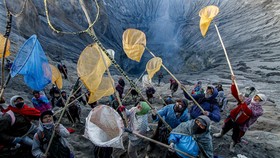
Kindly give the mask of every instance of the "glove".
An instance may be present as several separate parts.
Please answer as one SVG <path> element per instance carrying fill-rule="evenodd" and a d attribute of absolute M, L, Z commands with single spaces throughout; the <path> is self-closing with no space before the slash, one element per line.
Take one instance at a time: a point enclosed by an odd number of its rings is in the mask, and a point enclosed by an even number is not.
<path fill-rule="evenodd" d="M 15 145 L 21 142 L 22 140 L 22 138 L 20 137 L 15 137 L 15 138 L 12 143 L 12 144 L 16 144 Z"/>
<path fill-rule="evenodd" d="M 167 149 L 172 152 L 176 152 L 175 151 L 174 149 L 175 145 L 172 141 L 169 146 L 171 148 Z"/>
<path fill-rule="evenodd" d="M 124 112 L 125 110 L 125 106 L 121 105 L 123 106 L 119 106 L 118 109 L 120 112 Z"/>

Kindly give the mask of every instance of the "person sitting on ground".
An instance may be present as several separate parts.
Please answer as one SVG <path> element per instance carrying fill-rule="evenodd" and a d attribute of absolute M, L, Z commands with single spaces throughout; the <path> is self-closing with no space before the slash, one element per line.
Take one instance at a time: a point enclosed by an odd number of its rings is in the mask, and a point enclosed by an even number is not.
<path fill-rule="evenodd" d="M 55 106 L 60 97 L 60 94 L 58 93 L 60 93 L 58 88 L 54 85 L 51 89 L 50 88 L 49 94 L 51 98 L 51 103 L 53 107 Z"/>
<path fill-rule="evenodd" d="M 198 81 L 197 84 L 196 83 L 191 93 L 192 94 L 200 94 L 202 91 L 203 93 L 202 88 L 202 82 L 200 81 Z"/>
<path fill-rule="evenodd" d="M 61 92 L 61 96 L 56 103 L 56 106 L 61 108 L 62 107 L 66 106 L 64 105 L 67 100 L 67 98 L 68 98 L 65 90 L 62 90 Z"/>
<path fill-rule="evenodd" d="M 61 124 L 55 124 L 54 121 L 53 116 L 53 112 L 49 110 L 42 112 L 41 117 L 40 115 L 39 127 L 37 132 L 34 136 L 33 140 L 32 151 L 33 156 L 37 158 L 74 158 L 74 156 L 70 149 L 70 146 L 66 138 L 70 136 L 70 134 L 68 130 Z M 50 142 L 51 136 L 53 132 L 53 130 L 55 130 L 55 134 L 52 141 L 51 145 L 48 151 L 47 155 L 45 155 L 46 150 L 48 145 Z"/>
<path fill-rule="evenodd" d="M 134 132 L 136 132 L 142 135 L 146 135 L 147 130 L 148 126 L 148 113 L 151 108 L 150 107 L 146 102 L 141 102 L 143 101 L 136 103 L 136 107 L 131 108 L 130 110 L 126 110 L 126 111 L 127 119 L 129 120 L 128 125 L 128 129 L 129 129 Z M 130 132 L 128 136 L 129 140 L 128 149 L 128 154 L 130 158 L 137 158 L 138 154 L 137 153 L 137 149 L 139 149 L 141 145 L 142 141 L 142 139 L 136 136 L 131 133 Z M 125 110 L 124 108 L 121 108 L 121 110 Z"/>
<path fill-rule="evenodd" d="M 73 92 L 77 92 L 74 94 L 75 98 L 79 98 L 78 101 L 84 103 L 82 104 L 86 106 L 87 104 L 87 103 L 83 96 L 81 96 L 82 94 L 82 85 L 81 87 L 82 83 L 80 81 L 76 83 L 73 88 Z"/>
<path fill-rule="evenodd" d="M 133 88 L 132 87 L 131 92 L 132 98 L 134 102 L 136 102 L 139 95 L 137 91 Z"/>
<path fill-rule="evenodd" d="M 220 110 L 218 106 L 218 104 L 215 98 L 218 94 L 218 90 L 213 86 L 209 85 L 211 86 L 207 86 L 206 93 L 204 94 L 192 94 L 192 97 L 197 101 L 204 111 L 203 113 L 200 108 L 195 104 L 191 107 L 190 111 L 190 115 L 192 119 L 194 119 L 201 115 L 205 115 L 209 117 L 212 121 L 217 122 L 219 122 L 221 117 L 220 114 Z M 187 99 L 191 100 L 190 96 L 185 92 L 184 91 L 184 95 Z"/>
<path fill-rule="evenodd" d="M 76 97 L 72 96 L 71 95 L 69 103 L 73 103 L 71 104 L 70 104 L 68 108 L 70 115 L 72 119 L 71 118 L 71 122 L 74 124 L 76 123 L 76 119 L 80 122 L 78 123 L 83 123 L 80 118 L 81 108 L 77 102 L 76 100 L 75 102 L 75 98 Z"/>
<path fill-rule="evenodd" d="M 200 116 L 195 119 L 184 122 L 171 131 L 169 139 L 169 143 L 171 148 L 180 150 L 194 157 L 202 157 L 213 158 L 213 149 L 212 138 L 210 134 L 209 128 L 210 124 L 210 120 L 207 116 L 201 115 L 203 116 Z M 182 154 L 183 153 L 176 152 L 176 154 L 169 154 L 168 157 L 177 158 L 181 158 L 181 157 L 185 158 L 188 157 Z"/>
<path fill-rule="evenodd" d="M 188 101 L 185 99 L 180 99 L 175 101 L 177 102 L 174 104 L 170 104 L 164 107 L 157 112 L 166 122 L 172 129 L 176 128 L 180 123 L 187 121 L 191 118 L 189 118 L 188 109 Z M 153 120 L 157 121 L 159 120 L 157 128 L 153 136 L 152 135 L 152 139 L 157 140 L 161 142 L 166 144 L 169 141 L 167 141 L 169 133 L 169 132 L 165 124 L 161 121 L 157 115 L 153 114 L 152 116 Z M 150 143 L 148 147 L 148 151 L 151 152 L 155 145 L 154 143 Z"/>
<path fill-rule="evenodd" d="M 216 87 L 218 91 L 218 94 L 216 98 L 217 101 L 221 112 L 223 112 L 225 109 L 227 105 L 228 101 L 223 89 L 221 84 L 218 84 Z"/>
<path fill-rule="evenodd" d="M 45 95 L 41 95 L 39 91 L 33 91 L 33 94 L 34 96 L 31 101 L 32 101 L 34 108 L 35 108 L 41 112 L 41 113 L 47 110 L 51 110 L 52 108 L 52 107 L 48 99 Z"/>
<path fill-rule="evenodd" d="M 213 136 L 218 138 L 223 136 L 225 134 L 230 130 L 233 129 L 232 132 L 232 140 L 233 140 L 230 145 L 230 151 L 233 152 L 235 151 L 234 146 L 241 141 L 241 137 L 243 137 L 245 133 L 248 129 L 259 117 L 263 115 L 263 110 L 262 106 L 266 103 L 267 98 L 265 95 L 260 93 L 256 94 L 253 98 L 247 98 L 243 96 L 243 94 L 238 95 L 237 89 L 235 83 L 234 84 L 235 76 L 232 76 L 232 81 L 231 90 L 232 94 L 237 101 L 237 107 L 230 111 L 230 115 L 224 120 L 224 124 L 221 131 L 219 133 L 215 133 Z"/>
<path fill-rule="evenodd" d="M 24 99 L 20 96 L 16 95 L 10 99 L 10 104 L 7 109 L 3 109 L 3 115 L 0 119 L 0 143 L 9 148 L 22 143 L 29 146 L 32 146 L 32 140 L 29 136 L 29 134 L 34 134 L 36 131 L 36 125 L 35 125 L 30 121 L 34 120 L 38 120 L 40 116 L 40 111 L 39 111 L 34 108 L 29 107 L 28 105 L 24 103 Z"/>
<path fill-rule="evenodd" d="M 170 88 L 171 92 L 171 96 L 172 98 L 175 92 L 176 92 L 178 88 L 178 84 L 175 79 L 171 78 L 170 81 Z"/>
<path fill-rule="evenodd" d="M 146 92 L 147 99 L 150 103 L 151 102 L 153 101 L 151 99 L 153 98 L 153 94 L 156 92 L 154 88 L 152 86 L 148 86 L 150 87 L 147 87 Z"/>
<path fill-rule="evenodd" d="M 68 97 L 66 91 L 64 90 L 61 91 L 61 96 L 57 102 L 56 105 L 56 107 L 62 108 L 65 107 L 65 103 L 66 103 Z M 70 114 L 69 110 L 66 110 L 64 114 L 66 114 L 66 115 L 68 119 L 73 125 L 74 127 L 75 122 L 71 115 L 71 112 Z M 74 103 L 77 104 L 77 103 L 78 102 Z M 69 103 L 71 103 L 70 101 Z M 69 107 L 67 108 L 69 109 Z"/>

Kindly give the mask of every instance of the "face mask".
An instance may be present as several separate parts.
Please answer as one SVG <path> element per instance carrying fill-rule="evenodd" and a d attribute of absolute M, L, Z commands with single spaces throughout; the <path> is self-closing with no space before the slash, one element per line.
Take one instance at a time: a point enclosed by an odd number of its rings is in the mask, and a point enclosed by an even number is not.
<path fill-rule="evenodd" d="M 194 123 L 193 129 L 193 133 L 196 134 L 200 134 L 206 131 L 206 130 L 199 127 L 197 123 Z"/>
<path fill-rule="evenodd" d="M 16 106 L 16 107 L 20 109 L 23 107 L 24 103 L 25 102 L 21 102 L 14 105 Z"/>
<path fill-rule="evenodd" d="M 47 129 L 49 129 L 53 128 L 54 124 L 55 123 L 52 122 L 48 123 L 43 123 L 43 127 Z"/>

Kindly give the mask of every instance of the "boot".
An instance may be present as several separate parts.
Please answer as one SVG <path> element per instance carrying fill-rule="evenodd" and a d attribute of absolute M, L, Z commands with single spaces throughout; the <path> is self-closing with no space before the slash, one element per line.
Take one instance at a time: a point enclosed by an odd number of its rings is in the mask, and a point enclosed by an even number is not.
<path fill-rule="evenodd" d="M 224 134 L 223 135 L 223 130 L 222 130 L 218 133 L 213 134 L 214 137 L 217 138 L 221 138 Z"/>
<path fill-rule="evenodd" d="M 235 151 L 235 147 L 236 143 L 232 142 L 231 142 L 229 150 L 230 150 L 230 152 L 234 153 Z"/>

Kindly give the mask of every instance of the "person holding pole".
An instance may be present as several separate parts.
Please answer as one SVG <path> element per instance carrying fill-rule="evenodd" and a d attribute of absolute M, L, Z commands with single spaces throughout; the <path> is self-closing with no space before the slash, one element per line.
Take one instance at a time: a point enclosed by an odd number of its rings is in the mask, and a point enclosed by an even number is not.
<path fill-rule="evenodd" d="M 257 93 L 252 99 L 250 98 L 245 98 L 242 94 L 238 94 L 236 86 L 234 80 L 235 82 L 235 76 L 232 75 L 231 80 L 232 78 L 232 82 L 231 89 L 232 94 L 237 101 L 237 107 L 230 111 L 230 115 L 225 119 L 224 124 L 221 131 L 218 133 L 213 134 L 214 137 L 219 138 L 223 136 L 225 134 L 230 130 L 232 129 L 232 140 L 233 140 L 230 145 L 230 151 L 233 152 L 235 151 L 234 146 L 241 141 L 241 137 L 244 136 L 244 135 L 247 130 L 263 113 L 262 105 L 266 103 L 267 97 L 263 94 Z"/>
<path fill-rule="evenodd" d="M 195 157 L 199 156 L 200 157 L 213 158 L 213 149 L 212 138 L 209 131 L 210 121 L 209 117 L 202 115 L 195 119 L 184 122 L 171 131 L 169 139 L 169 146 L 174 149 L 177 149 L 184 152 L 189 154 Z M 182 154 L 183 153 L 176 152 L 176 154 L 173 154 L 169 153 L 167 157 L 178 158 L 186 158 L 188 157 Z M 175 152 L 172 149 L 171 150 L 171 152 Z"/>
<path fill-rule="evenodd" d="M 188 121 L 190 118 L 189 119 L 188 108 L 188 101 L 185 99 L 180 99 L 175 101 L 177 102 L 174 104 L 170 104 L 157 111 L 157 112 L 160 116 L 164 118 L 165 121 L 169 124 L 172 129 L 176 128 L 180 123 Z M 151 138 L 155 140 L 157 140 L 163 143 L 167 143 L 169 141 L 167 140 L 170 132 L 158 117 L 157 115 L 153 114 L 152 115 L 153 120 L 159 121 L 156 129 L 153 136 Z M 155 145 L 155 143 L 150 142 L 150 143 L 147 148 L 148 153 L 149 153 L 154 149 Z"/>
<path fill-rule="evenodd" d="M 136 103 L 136 107 L 131 108 L 130 110 L 126 110 L 126 114 L 129 121 L 128 124 L 128 129 L 134 132 L 136 132 L 142 135 L 145 135 L 147 131 L 148 125 L 148 115 L 147 115 L 151 108 L 150 107 L 146 102 L 141 101 L 141 102 Z M 137 158 L 137 149 L 141 146 L 142 140 L 142 139 L 138 137 L 131 133 L 129 133 L 128 138 L 129 138 L 128 153 L 129 157 L 132 158 Z M 120 110 L 124 111 L 125 109 L 123 108 Z"/>
<path fill-rule="evenodd" d="M 217 122 L 219 122 L 221 117 L 220 114 L 220 108 L 218 107 L 218 103 L 215 98 L 218 94 L 218 90 L 213 86 L 209 85 L 211 86 L 207 86 L 206 92 L 204 95 L 203 93 L 197 94 L 192 94 L 192 96 L 200 105 L 204 110 L 204 112 L 201 111 L 201 110 L 196 104 L 194 105 L 190 108 L 190 115 L 192 119 L 194 119 L 201 115 L 205 115 L 209 117 L 212 121 Z M 191 100 L 191 99 L 188 94 L 184 91 L 184 95 L 187 99 Z"/>
<path fill-rule="evenodd" d="M 74 156 L 69 147 L 70 146 L 66 138 L 71 135 L 70 134 L 66 128 L 61 124 L 55 125 L 53 118 L 53 114 L 52 111 L 48 110 L 43 112 L 42 113 L 40 117 L 39 128 L 33 139 L 32 152 L 33 156 L 37 158 L 74 158 Z M 44 154 L 45 150 L 46 150 L 52 134 L 53 130 L 55 130 L 55 134 L 51 145 L 49 149 L 47 154 Z"/>

